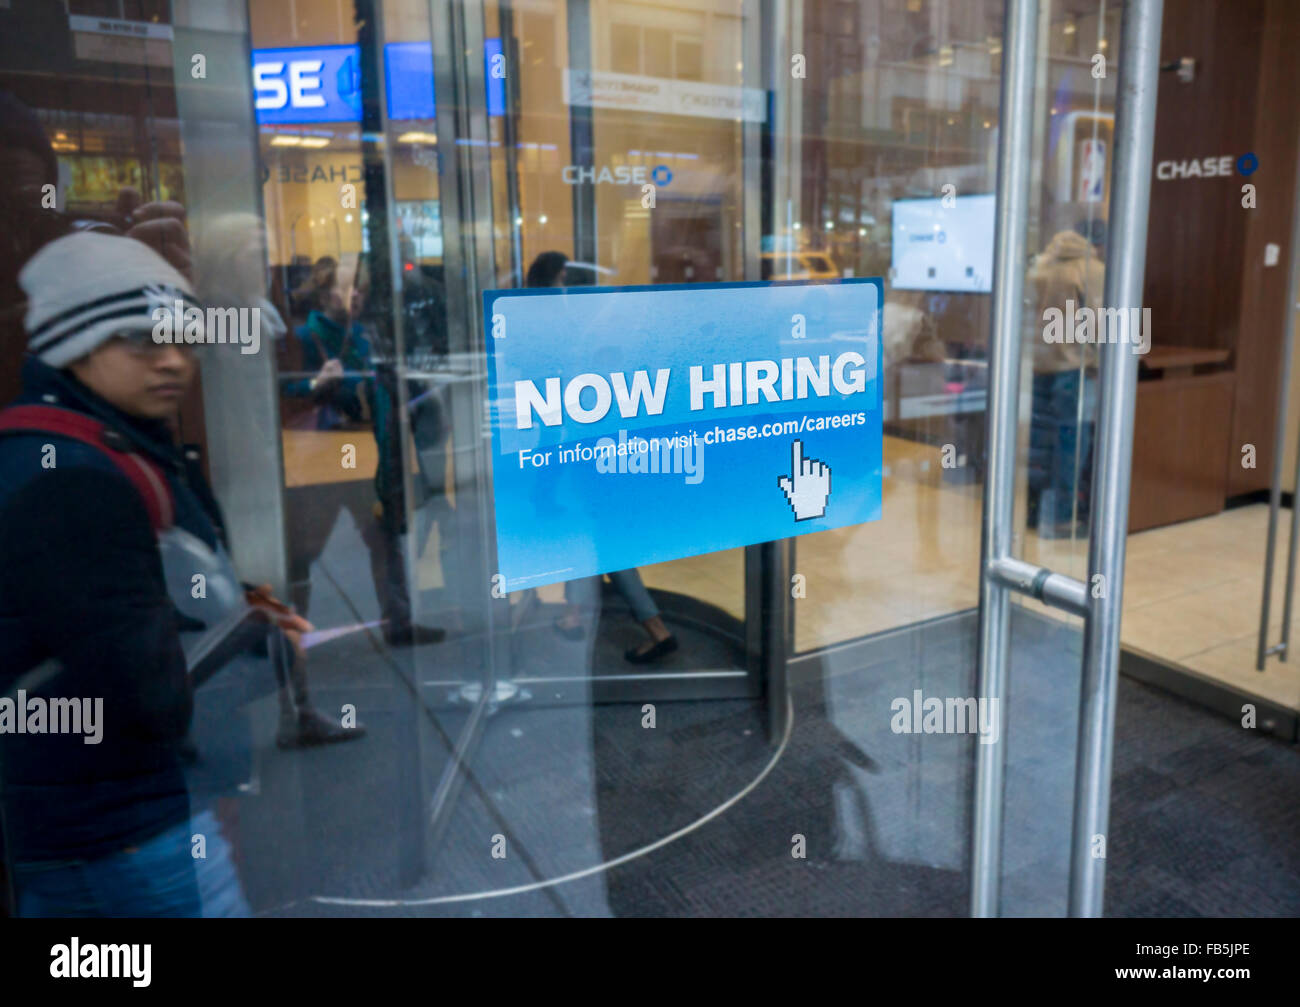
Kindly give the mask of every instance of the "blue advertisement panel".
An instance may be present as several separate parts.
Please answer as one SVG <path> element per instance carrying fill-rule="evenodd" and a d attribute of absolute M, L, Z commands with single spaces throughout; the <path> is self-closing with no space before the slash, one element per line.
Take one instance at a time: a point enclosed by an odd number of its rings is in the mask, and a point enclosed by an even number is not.
<path fill-rule="evenodd" d="M 252 51 L 252 63 L 256 121 L 260 124 L 304 124 L 361 121 L 360 50 L 358 45 L 333 46 L 262 49 Z M 437 117 L 431 42 L 408 42 L 385 44 L 384 51 L 388 119 L 393 120 L 432 120 Z M 484 58 L 488 113 L 497 116 L 505 113 L 505 79 L 492 75 L 492 59 L 503 54 L 501 39 L 491 38 L 484 40 Z"/>
<path fill-rule="evenodd" d="M 873 278 L 813 283 L 739 283 L 484 291 L 499 573 L 510 591 L 880 519 L 881 510 L 882 418 L 880 319 L 883 283 Z"/>
<path fill-rule="evenodd" d="M 307 48 L 260 49 L 253 52 L 253 79 L 256 121 L 261 124 L 294 124 L 359 121 L 361 117 L 361 98 L 359 48 L 355 44 Z"/>
<path fill-rule="evenodd" d="M 389 120 L 436 119 L 436 106 L 431 44 L 426 42 L 392 43 L 385 46 L 386 78 Z"/>

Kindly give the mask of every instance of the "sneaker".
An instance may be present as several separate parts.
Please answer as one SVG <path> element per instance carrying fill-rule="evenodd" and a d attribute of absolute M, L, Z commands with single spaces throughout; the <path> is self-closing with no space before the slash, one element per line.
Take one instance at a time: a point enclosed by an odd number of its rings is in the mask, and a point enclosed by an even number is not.
<path fill-rule="evenodd" d="M 391 646 L 397 647 L 418 646 L 439 643 L 446 639 L 446 630 L 439 628 L 408 624 L 384 628 L 384 640 Z"/>
<path fill-rule="evenodd" d="M 655 643 L 649 650 L 640 651 L 635 647 L 628 649 L 625 653 L 625 660 L 634 664 L 647 664 L 655 662 L 679 649 L 676 637 L 671 635 L 666 638 Z"/>
<path fill-rule="evenodd" d="M 305 747 L 350 741 L 362 737 L 366 732 L 365 726 L 359 722 L 353 727 L 344 727 L 324 714 L 312 708 L 298 710 L 296 719 L 282 719 L 276 745 L 282 748 Z"/>
<path fill-rule="evenodd" d="M 577 641 L 582 640 L 585 636 L 585 627 L 581 621 L 572 625 L 565 625 L 562 619 L 557 618 L 553 622 L 553 627 L 556 633 L 568 640 L 573 641 Z"/>

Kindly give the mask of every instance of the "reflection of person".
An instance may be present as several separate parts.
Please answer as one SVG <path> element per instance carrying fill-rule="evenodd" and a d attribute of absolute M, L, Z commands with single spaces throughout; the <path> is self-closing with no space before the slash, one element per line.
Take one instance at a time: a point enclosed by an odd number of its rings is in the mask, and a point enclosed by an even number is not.
<path fill-rule="evenodd" d="M 317 430 L 342 429 L 347 421 L 357 423 L 363 420 L 370 405 L 370 344 L 361 325 L 355 320 L 366 292 L 360 281 L 348 292 L 340 279 L 338 265 L 332 259 L 319 261 L 313 269 L 312 281 L 316 301 L 304 324 L 297 329 L 296 335 L 301 345 L 303 370 L 316 372 L 314 376 L 297 379 L 285 384 L 283 391 L 286 396 L 309 399 L 314 407 L 314 425 Z"/>
<path fill-rule="evenodd" d="M 1048 342 L 1040 333 L 1035 345 L 1028 490 L 1028 522 L 1043 538 L 1070 537 L 1077 531 L 1073 524 L 1077 512 L 1078 531 L 1086 530 L 1090 500 L 1092 449 L 1096 394 L 1095 351 L 1091 345 L 1068 342 Z M 1037 292 L 1038 318 L 1050 307 L 1062 311 L 1066 333 L 1073 334 L 1074 320 L 1068 307 L 1100 309 L 1106 270 L 1093 245 L 1104 246 L 1104 226 L 1095 221 L 1089 229 L 1092 241 L 1082 235 L 1086 222 L 1077 230 L 1056 233 L 1033 264 L 1029 276 Z"/>
<path fill-rule="evenodd" d="M 0 175 L 6 182 L 0 189 L 0 217 L 4 222 L 0 243 L 0 353 L 6 359 L 18 359 L 26 341 L 21 308 L 23 297 L 18 285 L 18 271 L 43 245 L 65 235 L 82 231 L 124 233 L 149 245 L 184 276 L 190 275 L 190 247 L 183 206 L 173 201 L 142 202 L 139 193 L 128 187 L 121 190 L 114 211 L 103 219 L 73 216 L 65 212 L 66 199 L 58 189 L 58 162 L 44 129 L 36 115 L 8 92 L 0 92 Z M 13 397 L 18 388 L 7 383 L 0 387 L 0 402 Z"/>
<path fill-rule="evenodd" d="M 368 275 L 363 263 L 349 286 L 338 267 L 324 270 L 319 262 L 312 275 L 318 303 L 296 334 L 301 346 L 304 370 L 315 375 L 286 381 L 282 394 L 312 403 L 315 430 L 338 430 L 368 422 L 374 432 L 379 455 L 374 485 L 377 501 L 363 502 L 353 497 L 345 503 L 369 551 L 374 582 L 384 622 L 384 637 L 391 646 L 434 644 L 445 638 L 445 630 L 413 624 L 401 540 L 403 527 L 402 474 L 400 463 L 400 432 L 394 418 L 394 398 L 387 383 L 376 380 L 372 343 L 360 320 L 369 292 Z M 310 588 L 309 569 L 323 551 L 337 512 L 331 507 L 326 513 L 313 515 L 309 526 L 298 530 L 305 539 L 296 546 L 294 580 L 301 585 L 299 602 L 305 609 Z"/>
<path fill-rule="evenodd" d="M 630 605 L 634 617 L 647 632 L 650 639 L 626 651 L 625 657 L 629 662 L 639 664 L 655 662 L 677 650 L 678 644 L 675 636 L 669 632 L 653 599 L 645 587 L 638 570 L 634 568 L 608 574 L 613 585 Z M 569 639 L 581 639 L 584 634 L 582 606 L 572 601 L 576 597 L 584 597 L 593 607 L 599 592 L 601 577 L 572 580 L 566 584 L 567 611 L 554 623 L 557 632 Z M 564 285 L 567 257 L 561 252 L 550 251 L 539 254 L 528 269 L 526 285 L 530 287 L 560 287 Z"/>
<path fill-rule="evenodd" d="M 335 282 L 335 275 L 338 268 L 338 260 L 331 256 L 321 256 L 310 268 L 309 273 L 301 285 L 293 290 L 289 296 L 290 307 L 295 319 L 301 318 L 304 322 L 312 311 L 323 308 L 329 293 Z"/>
<path fill-rule="evenodd" d="M 286 333 L 286 326 L 280 312 L 266 297 L 268 253 L 263 220 L 253 213 L 230 212 L 204 221 L 196 254 L 197 281 L 202 299 L 207 306 L 257 308 L 260 318 L 260 328 L 263 338 L 278 340 Z"/>
<path fill-rule="evenodd" d="M 208 307 L 251 307 L 260 315 L 259 329 L 268 339 L 279 340 L 285 333 L 286 327 L 278 311 L 265 296 L 267 254 L 264 223 L 253 213 L 231 212 L 204 221 L 196 257 L 202 299 Z M 314 708 L 309 698 L 305 657 L 290 647 L 284 659 L 273 661 L 279 687 L 280 721 L 277 742 L 282 748 L 325 744 L 359 737 L 365 730 L 359 726 L 345 731 Z"/>
<path fill-rule="evenodd" d="M 53 699 L 99 697 L 103 704 L 101 744 L 87 745 L 77 734 L 1 735 L 4 819 L 19 916 L 170 916 L 247 914 L 247 909 L 220 823 L 208 807 L 192 807 L 182 754 L 195 700 L 179 635 L 181 622 L 162 570 L 161 534 L 186 534 L 214 556 L 224 555 L 222 518 L 193 449 L 177 450 L 169 429 L 196 369 L 188 346 L 152 341 L 157 293 L 195 304 L 188 280 L 142 243 L 121 237 L 79 232 L 41 248 L 21 273 L 30 337 L 19 407 L 4 412 L 0 455 L 0 689 Z M 205 838 L 206 857 L 191 855 L 195 835 Z M 309 627 L 298 618 L 282 622 L 293 633 Z"/>
<path fill-rule="evenodd" d="M 569 260 L 564 253 L 556 251 L 547 251 L 539 254 L 529 266 L 524 285 L 529 288 L 564 287 L 565 271 Z"/>

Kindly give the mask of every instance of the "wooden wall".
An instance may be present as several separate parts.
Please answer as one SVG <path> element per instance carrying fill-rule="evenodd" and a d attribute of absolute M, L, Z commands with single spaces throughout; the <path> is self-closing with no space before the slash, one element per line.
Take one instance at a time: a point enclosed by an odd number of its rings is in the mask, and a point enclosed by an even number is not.
<path fill-rule="evenodd" d="M 1237 350 L 1234 363 L 1237 378 L 1233 414 L 1232 437 L 1236 457 L 1228 458 L 1228 496 L 1268 488 L 1271 479 L 1280 357 L 1288 308 L 1286 303 L 1287 282 L 1297 251 L 1291 247 L 1292 217 L 1300 209 L 1295 206 L 1297 159 L 1300 154 L 1300 7 L 1296 0 L 1268 0 L 1259 61 L 1259 97 L 1249 116 L 1253 121 L 1254 150 L 1261 166 L 1249 179 L 1256 187 L 1257 209 L 1239 211 L 1248 218 L 1238 282 L 1240 288 Z M 1257 444 L 1257 468 L 1247 470 L 1239 464 L 1242 444 Z M 1265 245 L 1277 244 L 1282 252 L 1277 266 L 1264 267 Z M 1234 278 L 1230 272 L 1223 279 L 1230 284 Z"/>
<path fill-rule="evenodd" d="M 1232 156 L 1255 153 L 1260 167 L 1251 175 L 1152 180 L 1144 303 L 1152 312 L 1153 347 L 1183 346 L 1231 351 L 1222 369 L 1231 375 L 1224 394 L 1208 396 L 1196 379 L 1171 377 L 1158 394 L 1144 382 L 1134 460 L 1134 514 L 1143 517 L 1134 527 L 1164 524 L 1198 515 L 1187 507 L 1195 499 L 1201 515 L 1216 512 L 1228 498 L 1267 488 L 1270 481 L 1288 271 L 1291 263 L 1290 235 L 1300 134 L 1300 4 L 1292 0 L 1170 0 L 1165 7 L 1161 49 L 1162 66 L 1188 56 L 1196 60 L 1195 80 L 1184 84 L 1172 70 L 1160 73 L 1154 163 Z M 1225 435 L 1210 430 L 1203 417 L 1192 423 L 1173 386 L 1186 381 L 1186 395 L 1213 412 L 1212 421 Z M 1193 466 L 1173 480 L 1164 451 Z M 1264 267 L 1265 246 L 1271 242 L 1282 249 L 1277 266 Z M 1242 185 L 1255 185 L 1257 209 L 1242 207 Z M 1242 467 L 1242 445 L 1255 445 L 1255 468 Z M 1217 502 L 1207 488 L 1222 486 Z"/>
<path fill-rule="evenodd" d="M 1235 344 L 1239 311 L 1239 285 L 1235 277 L 1224 283 L 1224 266 L 1241 262 L 1245 241 L 1248 211 L 1240 207 L 1240 176 L 1233 172 L 1229 177 L 1160 179 L 1152 175 L 1144 302 L 1152 311 L 1153 345 L 1229 348 Z M 1253 110 L 1257 107 L 1258 66 L 1265 0 L 1170 0 L 1165 4 L 1160 54 L 1162 66 L 1188 55 L 1196 60 L 1195 80 L 1183 84 L 1172 70 L 1160 72 L 1153 163 L 1240 155 L 1253 148 L 1255 130 Z"/>

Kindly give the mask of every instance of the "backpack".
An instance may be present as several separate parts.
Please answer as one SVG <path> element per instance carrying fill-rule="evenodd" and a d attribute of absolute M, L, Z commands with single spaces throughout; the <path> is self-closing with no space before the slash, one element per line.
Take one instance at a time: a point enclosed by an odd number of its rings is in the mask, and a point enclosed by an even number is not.
<path fill-rule="evenodd" d="M 156 533 L 171 528 L 175 518 L 175 502 L 170 485 L 162 469 L 154 462 L 132 448 L 126 437 L 98 419 L 70 409 L 46 405 L 17 405 L 0 411 L 0 436 L 8 434 L 43 433 L 65 437 L 98 449 L 135 487 L 148 514 L 151 525 Z"/>

